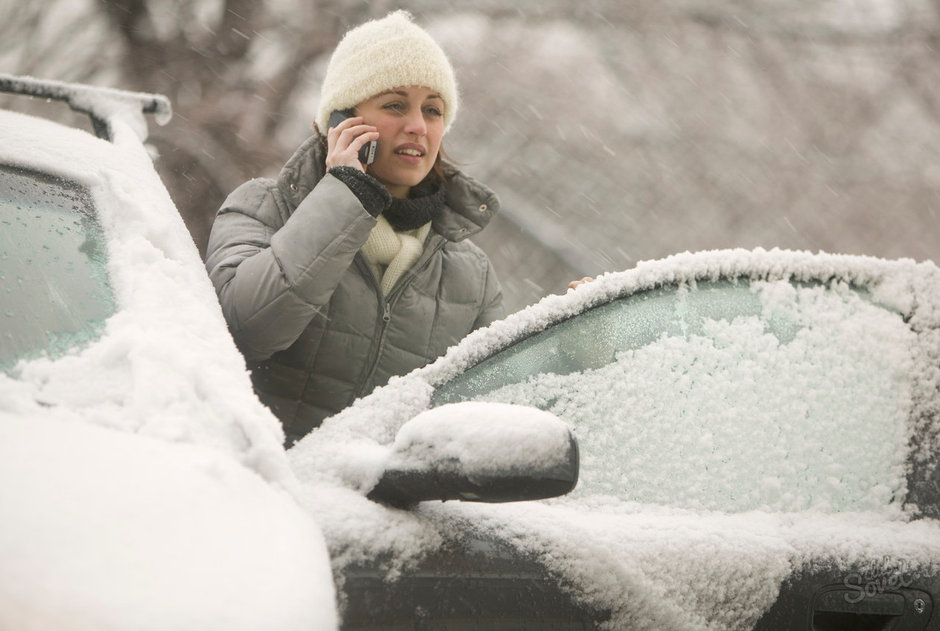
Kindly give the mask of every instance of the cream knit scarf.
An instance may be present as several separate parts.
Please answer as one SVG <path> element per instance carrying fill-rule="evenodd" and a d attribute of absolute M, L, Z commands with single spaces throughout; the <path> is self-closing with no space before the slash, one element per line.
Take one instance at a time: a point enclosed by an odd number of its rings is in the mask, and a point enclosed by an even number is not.
<path fill-rule="evenodd" d="M 425 240 L 431 228 L 431 221 L 416 229 L 398 232 L 394 230 L 384 216 L 378 215 L 376 224 L 361 250 L 380 283 L 383 294 L 388 295 L 396 283 L 409 268 L 415 263 L 422 253 Z"/>

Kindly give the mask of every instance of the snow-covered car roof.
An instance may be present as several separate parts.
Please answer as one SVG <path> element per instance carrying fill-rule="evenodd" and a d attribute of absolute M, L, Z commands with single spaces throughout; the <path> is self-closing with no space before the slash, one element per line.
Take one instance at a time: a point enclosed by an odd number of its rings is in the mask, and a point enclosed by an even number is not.
<path fill-rule="evenodd" d="M 224 628 L 328 629 L 336 627 L 332 582 L 321 535 L 314 521 L 297 506 L 291 494 L 296 484 L 282 448 L 283 433 L 275 417 L 255 398 L 244 363 L 231 338 L 199 256 L 138 135 L 116 109 L 109 120 L 113 143 L 43 119 L 0 110 L 0 163 L 64 179 L 87 189 L 106 239 L 107 272 L 117 308 L 97 338 L 62 356 L 23 359 L 0 378 L 0 504 L 5 508 L 0 533 L 0 627 L 185 629 Z"/>
<path fill-rule="evenodd" d="M 429 553 L 469 532 L 509 541 L 521 553 L 537 558 L 579 601 L 612 614 L 606 628 L 749 629 L 774 602 L 790 574 L 817 562 L 846 567 L 889 558 L 894 568 L 940 571 L 940 525 L 932 518 L 910 521 L 911 514 L 892 508 L 834 513 L 819 509 L 795 512 L 757 509 L 738 512 L 645 503 L 608 496 L 574 496 L 499 506 L 427 502 L 410 511 L 390 510 L 362 498 L 381 476 L 389 446 L 402 424 L 431 407 L 433 390 L 494 353 L 551 326 L 620 297 L 669 284 L 686 285 L 728 279 L 849 284 L 865 288 L 875 302 L 897 312 L 920 337 L 916 347 L 917 391 L 912 395 L 921 407 L 910 416 L 922 423 L 918 448 L 924 454 L 940 451 L 936 394 L 940 376 L 940 270 L 932 263 L 798 252 L 738 250 L 680 254 L 660 261 L 645 262 L 628 271 L 608 274 L 567 294 L 548 297 L 533 306 L 471 334 L 438 361 L 390 383 L 332 418 L 288 452 L 303 487 L 303 503 L 317 513 L 332 552 L 335 572 L 368 559 L 387 558 L 386 570 L 394 579 Z"/>

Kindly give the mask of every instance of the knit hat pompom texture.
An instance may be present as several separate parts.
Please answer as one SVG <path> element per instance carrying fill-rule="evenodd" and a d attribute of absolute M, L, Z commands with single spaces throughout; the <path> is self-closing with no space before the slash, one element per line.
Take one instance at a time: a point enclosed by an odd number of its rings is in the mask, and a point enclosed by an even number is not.
<path fill-rule="evenodd" d="M 331 111 L 351 108 L 376 95 L 400 87 L 417 86 L 429 88 L 437 92 L 444 101 L 443 123 L 446 131 L 454 121 L 458 107 L 458 93 L 453 69 L 444 52 L 428 33 L 414 23 L 408 11 L 398 10 L 381 19 L 367 22 L 347 32 L 336 48 L 328 64 L 326 76 L 322 85 L 320 102 L 316 117 L 317 126 L 325 135 Z"/>

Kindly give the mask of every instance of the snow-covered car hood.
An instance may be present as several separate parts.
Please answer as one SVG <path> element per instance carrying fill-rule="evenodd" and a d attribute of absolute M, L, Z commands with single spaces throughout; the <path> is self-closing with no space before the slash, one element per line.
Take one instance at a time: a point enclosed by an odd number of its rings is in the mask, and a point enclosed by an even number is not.
<path fill-rule="evenodd" d="M 899 312 L 923 338 L 918 346 L 914 399 L 920 439 L 913 457 L 934 458 L 940 449 L 936 394 L 940 376 L 940 272 L 932 263 L 880 260 L 864 257 L 756 250 L 686 253 L 605 276 L 566 295 L 554 296 L 469 336 L 437 362 L 392 382 L 332 418 L 287 453 L 301 482 L 304 505 L 317 512 L 333 556 L 334 570 L 339 576 L 345 566 L 376 558 L 390 558 L 385 569 L 393 577 L 420 561 L 422 556 L 467 532 L 506 540 L 521 553 L 539 560 L 577 600 L 612 615 L 607 628 L 749 629 L 774 602 L 785 579 L 801 570 L 823 565 L 845 570 L 885 558 L 898 573 L 936 572 L 940 567 L 940 522 L 928 518 L 911 521 L 912 510 L 897 503 L 875 511 L 832 513 L 822 510 L 729 512 L 626 501 L 608 496 L 575 496 L 503 506 L 427 502 L 412 511 L 390 509 L 361 499 L 380 477 L 388 446 L 403 423 L 431 406 L 433 389 L 504 346 L 616 297 L 669 283 L 691 283 L 735 277 L 803 281 L 836 279 L 868 288 L 877 301 Z"/>

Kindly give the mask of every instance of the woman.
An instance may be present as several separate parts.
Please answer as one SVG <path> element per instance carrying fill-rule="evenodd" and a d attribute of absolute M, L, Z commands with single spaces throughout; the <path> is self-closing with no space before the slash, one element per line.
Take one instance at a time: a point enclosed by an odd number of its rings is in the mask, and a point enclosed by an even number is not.
<path fill-rule="evenodd" d="M 207 251 L 207 266 L 233 336 L 248 361 L 257 393 L 282 421 L 288 446 L 313 429 L 324 419 L 396 376 L 428 363 L 473 330 L 503 316 L 501 290 L 487 256 L 466 239 L 484 228 L 499 207 L 492 191 L 445 164 L 441 156 L 441 139 L 456 117 L 459 102 L 453 70 L 441 48 L 401 10 L 351 30 L 338 45 L 328 66 L 315 123 L 316 133 L 297 150 L 274 180 L 256 179 L 243 184 L 226 199 L 213 224 Z M 367 166 L 358 160 L 359 149 L 374 140 L 378 142 L 375 160 Z M 329 128 L 330 113 L 352 109 L 352 116 Z"/>

